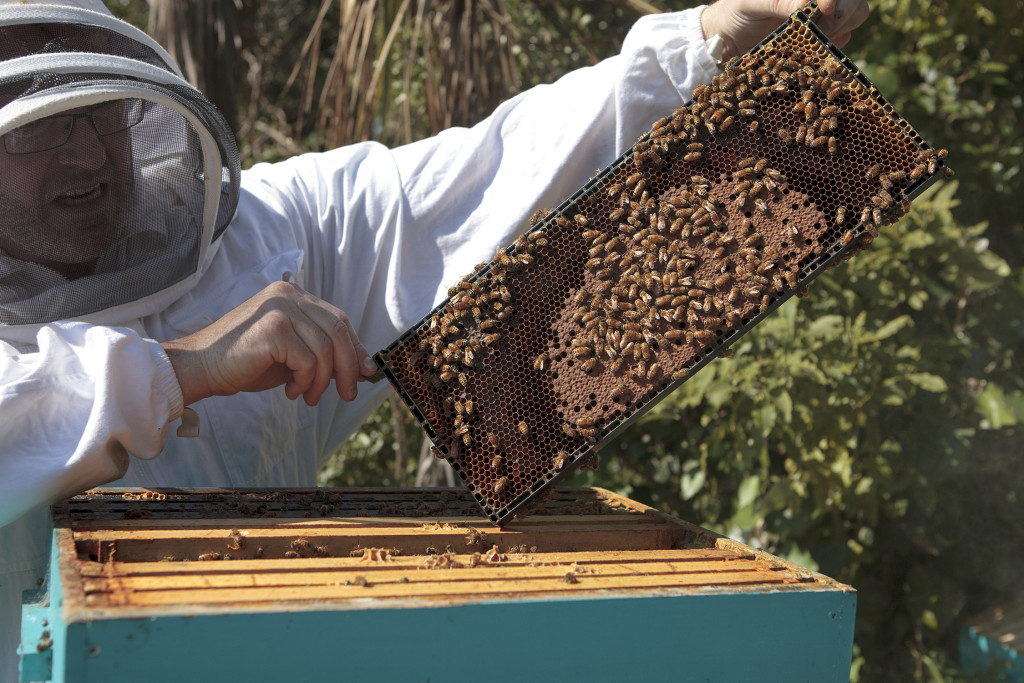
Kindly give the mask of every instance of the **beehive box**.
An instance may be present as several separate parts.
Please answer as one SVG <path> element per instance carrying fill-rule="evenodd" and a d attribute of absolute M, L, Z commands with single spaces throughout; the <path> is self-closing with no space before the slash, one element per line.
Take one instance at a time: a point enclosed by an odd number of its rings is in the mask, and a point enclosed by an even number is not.
<path fill-rule="evenodd" d="M 962 631 L 960 641 L 961 668 L 966 675 L 978 677 L 986 676 L 985 680 L 1002 681 L 1009 683 L 1024 683 L 1024 598 L 1014 602 L 993 608 L 973 618 Z"/>
<path fill-rule="evenodd" d="M 536 218 L 532 230 L 451 288 L 448 299 L 375 358 L 435 444 L 435 454 L 448 460 L 494 524 L 504 524 L 573 467 L 594 467 L 596 450 L 717 356 L 793 294 L 800 294 L 819 273 L 867 246 L 881 227 L 908 211 L 911 198 L 946 171 L 945 152 L 928 146 L 848 58 L 815 27 L 812 6 L 799 11 L 750 53 L 726 65 L 723 73 L 695 90 L 693 103 L 665 116 L 625 154 L 557 208 Z"/>
<path fill-rule="evenodd" d="M 24 612 L 24 680 L 80 681 L 461 680 L 627 680 L 635 678 L 713 680 L 848 680 L 856 598 L 851 588 L 601 489 L 562 489 L 535 515 L 497 530 L 481 517 L 474 497 L 457 489 L 169 490 L 109 489 L 86 493 L 56 508 L 49 604 L 27 605 Z"/>

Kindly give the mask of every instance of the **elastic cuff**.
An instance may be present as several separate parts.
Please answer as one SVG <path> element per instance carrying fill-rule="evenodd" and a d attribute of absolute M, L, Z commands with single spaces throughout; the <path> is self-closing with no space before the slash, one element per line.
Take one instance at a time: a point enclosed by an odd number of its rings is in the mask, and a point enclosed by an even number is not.
<path fill-rule="evenodd" d="M 701 15 L 707 6 L 703 6 L 695 9 L 696 21 L 691 21 L 687 27 L 688 34 L 686 38 L 688 44 L 693 46 L 698 67 L 709 74 L 714 75 L 720 71 L 720 61 L 723 49 L 721 36 L 717 35 L 705 38 L 701 21 Z M 717 53 L 712 50 L 717 42 Z"/>
<path fill-rule="evenodd" d="M 178 419 L 184 411 L 183 395 L 171 362 L 160 344 L 153 340 L 147 340 L 151 356 L 157 368 L 154 384 L 155 393 L 167 401 L 169 409 L 168 423 Z"/>

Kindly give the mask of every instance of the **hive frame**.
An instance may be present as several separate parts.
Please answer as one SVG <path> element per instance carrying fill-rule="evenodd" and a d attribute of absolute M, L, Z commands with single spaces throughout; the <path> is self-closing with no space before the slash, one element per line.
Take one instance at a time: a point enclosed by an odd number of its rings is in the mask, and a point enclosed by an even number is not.
<path fill-rule="evenodd" d="M 892 222 L 907 211 L 910 200 L 946 171 L 945 153 L 932 149 L 881 95 L 862 72 L 812 22 L 819 14 L 814 2 L 799 11 L 745 55 L 730 62 L 710 87 L 695 89 L 695 99 L 655 125 L 637 143 L 555 209 L 537 217 L 531 230 L 449 290 L 449 297 L 374 358 L 433 443 L 435 456 L 447 458 L 493 524 L 501 525 L 543 500 L 553 485 L 577 466 L 596 465 L 596 452 L 793 295 L 800 292 L 821 273 L 869 245 L 880 225 Z M 609 283 L 618 275 L 618 285 L 635 276 L 613 271 L 625 258 L 614 260 L 609 268 L 585 267 L 569 258 L 590 242 L 596 249 L 616 235 L 625 243 L 623 252 L 664 249 L 648 238 L 655 234 L 668 235 L 666 245 L 694 249 L 690 277 L 707 297 L 703 300 L 715 314 L 696 318 L 693 324 L 666 318 L 644 318 L 643 339 L 651 354 L 645 361 L 634 344 L 630 372 L 665 359 L 665 366 L 651 377 L 625 378 L 622 369 L 611 379 L 605 358 L 594 363 L 599 376 L 583 378 L 574 366 L 601 354 L 573 355 L 588 348 L 578 340 L 593 329 L 568 319 L 572 302 L 592 304 L 591 312 L 603 311 L 605 327 L 617 316 L 604 297 Z M 753 68 L 773 58 L 790 59 L 803 40 L 808 42 L 802 49 L 815 74 L 790 73 L 785 67 L 771 72 L 773 84 L 789 73 L 787 89 L 762 96 L 754 102 L 761 111 L 733 123 L 725 130 L 707 126 L 725 105 L 708 114 L 715 95 L 731 97 L 728 77 L 763 79 Z M 503 411 L 490 402 L 472 407 L 476 380 L 493 400 L 496 367 L 512 364 L 511 375 L 536 383 L 530 372 L 553 374 L 550 398 L 532 393 L 518 402 L 499 397 L 508 407 Z M 640 209 L 630 208 L 633 228 L 619 223 L 618 230 L 637 230 L 620 236 L 615 228 L 596 229 L 611 218 L 594 214 L 594 209 L 615 202 L 600 195 L 613 185 L 622 185 L 635 175 L 651 181 L 651 193 L 634 193 L 646 202 Z M 779 102 L 790 108 L 790 119 L 813 121 L 809 107 L 796 114 L 799 101 L 814 102 L 816 113 L 834 104 L 841 114 L 813 119 L 822 134 L 815 136 L 817 144 L 782 142 L 778 121 L 787 117 Z M 726 312 L 719 301 L 728 287 L 708 287 L 708 265 L 716 252 L 709 245 L 728 245 L 716 263 L 737 282 L 745 282 L 739 306 Z M 741 150 L 761 149 L 765 163 L 745 166 L 762 185 L 775 177 L 768 162 L 786 167 L 774 190 L 760 189 L 758 196 L 742 201 L 737 190 L 751 175 L 742 175 Z M 532 428 L 516 413 L 523 403 L 560 403 L 565 412 L 582 417 L 541 417 L 542 429 Z M 665 206 L 697 216 L 708 196 L 712 206 L 697 218 L 687 218 L 677 234 L 655 222 Z M 883 152 L 877 139 L 841 150 L 837 141 L 869 132 L 893 137 L 893 144 Z M 492 321 L 499 333 L 525 335 L 527 342 L 513 345 L 505 338 L 490 345 L 484 320 Z M 574 293 L 560 302 L 526 296 L 533 290 L 560 288 Z M 813 165 L 820 173 L 845 178 L 842 188 L 835 183 L 816 194 L 803 191 L 828 182 L 815 179 Z M 709 231 L 715 238 L 682 234 L 706 216 L 716 219 Z M 557 386 L 577 393 L 589 390 L 590 403 L 570 405 Z M 657 289 L 669 275 L 663 250 L 660 262 L 641 270 L 658 272 Z M 709 155 L 690 161 L 685 146 L 702 140 Z M 892 164 L 866 166 L 860 156 L 890 156 Z M 779 274 L 771 286 L 747 287 L 752 278 Z M 549 317 L 515 310 L 518 303 L 531 310 L 552 306 Z M 569 254 L 549 245 L 555 240 L 574 242 Z M 753 234 L 761 239 L 743 248 L 728 237 L 752 239 Z M 526 367 L 539 347 L 548 359 L 536 358 L 538 370 Z M 836 205 L 842 205 L 849 214 L 846 226 L 838 220 Z M 671 328 L 686 336 L 670 342 L 665 336 Z M 763 199 L 768 207 L 761 215 L 754 200 Z M 759 300 L 746 293 L 755 289 L 766 291 Z M 715 335 L 707 341 L 691 338 L 697 333 Z M 572 285 L 550 285 L 552 280 L 572 280 Z M 642 308 L 639 297 L 628 302 L 635 310 Z M 502 288 L 510 289 L 508 299 L 497 297 Z M 770 122 L 753 132 L 751 122 Z M 743 270 L 758 262 L 757 274 Z M 593 243 L 582 236 L 599 232 Z M 527 332 L 539 323 L 542 334 Z M 527 430 L 517 435 L 514 428 L 525 424 Z M 684 121 L 696 121 L 695 127 L 686 129 Z M 745 264 L 736 256 L 746 249 Z M 724 200 L 723 187 L 734 191 Z M 461 357 L 468 345 L 473 356 Z M 548 258 L 553 249 L 562 259 Z M 518 362 L 500 358 L 519 355 Z M 564 431 L 561 435 L 553 427 L 552 420 Z M 675 310 L 692 305 L 697 296 Z M 844 86 L 833 99 L 838 82 Z M 493 427 L 497 419 L 506 419 L 499 427 Z M 601 270 L 610 272 L 602 283 Z M 604 405 L 597 409 L 598 393 Z M 731 297 L 739 283 L 728 289 Z M 826 149 L 836 143 L 835 154 Z M 628 390 L 615 397 L 621 386 Z M 617 354 L 629 344 L 619 344 Z M 646 237 L 634 240 L 643 231 Z"/>

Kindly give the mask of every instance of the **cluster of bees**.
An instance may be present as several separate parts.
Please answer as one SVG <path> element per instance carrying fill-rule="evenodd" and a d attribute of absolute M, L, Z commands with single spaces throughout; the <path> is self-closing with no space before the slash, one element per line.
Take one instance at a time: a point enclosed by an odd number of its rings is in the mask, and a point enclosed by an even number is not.
<path fill-rule="evenodd" d="M 472 371 L 481 366 L 487 351 L 503 343 L 507 326 L 512 323 L 515 310 L 514 275 L 523 268 L 533 266 L 540 255 L 550 246 L 543 233 L 534 232 L 519 238 L 511 247 L 498 249 L 491 264 L 479 264 L 472 275 L 462 279 L 448 290 L 449 299 L 444 308 L 431 316 L 424 335 L 420 337 L 413 362 L 425 362 L 427 368 L 423 375 L 424 382 L 436 389 L 451 387 L 456 389 L 446 395 L 445 405 L 452 418 L 454 436 L 466 449 L 474 445 L 469 425 L 476 412 L 476 406 L 463 390 L 467 388 Z M 500 446 L 497 435 L 489 434 L 488 438 L 496 449 Z M 444 455 L 435 446 L 432 451 L 437 458 Z M 496 469 L 501 464 L 499 460 L 493 464 Z"/>
<path fill-rule="evenodd" d="M 555 243 L 558 252 L 546 261 L 558 269 L 584 251 L 583 283 L 566 298 L 561 343 L 532 358 L 534 372 L 564 373 L 570 366 L 590 392 L 603 392 L 619 416 L 685 378 L 694 365 L 790 291 L 804 295 L 804 266 L 842 246 L 847 257 L 868 246 L 882 224 L 893 222 L 910 208 L 906 189 L 945 166 L 946 150 L 923 149 L 910 161 L 907 152 L 857 143 L 869 136 L 848 132 L 895 125 L 837 59 L 812 48 L 801 49 L 801 40 L 779 43 L 730 61 L 712 81 L 695 89 L 692 103 L 664 117 L 583 195 L 551 217 L 534 216 L 544 222 L 449 290 L 449 301 L 429 319 L 412 364 L 426 363 L 425 383 L 437 389 L 448 388 L 445 407 L 452 426 L 454 455 L 464 466 L 478 460 L 481 472 L 469 471 L 470 480 L 489 482 L 485 493 L 497 508 L 521 485 L 505 473 L 506 446 L 500 433 L 470 430 L 481 409 L 464 392 L 489 352 L 500 347 L 516 321 L 516 284 L 519 271 L 536 266 Z M 782 169 L 799 176 L 795 192 L 802 198 L 817 201 L 809 188 L 820 182 L 812 168 L 842 168 L 854 177 L 823 201 L 835 208 L 815 226 L 780 219 L 795 183 Z M 597 443 L 613 414 L 592 404 L 566 407 L 560 430 L 580 446 Z M 569 451 L 558 445 L 544 465 L 550 473 L 561 471 L 573 460 Z M 506 432 L 532 438 L 534 431 L 527 421 L 514 416 Z M 459 449 L 490 454 L 473 462 L 457 456 Z M 585 449 L 584 465 L 596 467 L 596 459 Z"/>

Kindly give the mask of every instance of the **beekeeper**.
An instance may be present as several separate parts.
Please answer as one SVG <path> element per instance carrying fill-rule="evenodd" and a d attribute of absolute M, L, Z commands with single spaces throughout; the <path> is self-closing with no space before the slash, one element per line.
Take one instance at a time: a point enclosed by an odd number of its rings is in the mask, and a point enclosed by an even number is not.
<path fill-rule="evenodd" d="M 50 538 L 47 505 L 58 498 L 109 482 L 135 486 L 314 486 L 318 469 L 382 398 L 387 386 L 358 382 L 375 370 L 366 350 L 385 347 L 443 298 L 447 287 L 522 231 L 537 208 L 556 206 L 637 139 L 658 118 L 687 102 L 694 87 L 715 75 L 720 59 L 752 48 L 802 1 L 722 0 L 709 7 L 646 17 L 630 31 L 619 55 L 512 98 L 481 123 L 392 150 L 371 142 L 240 171 L 237 149 L 224 120 L 206 98 L 186 83 L 167 53 L 142 32 L 112 17 L 99 0 L 47 3 L 0 1 L 0 559 L 0 681 L 16 680 L 21 592 L 38 585 L 46 571 Z M 840 46 L 868 14 L 865 0 L 822 0 L 823 26 Z"/>

